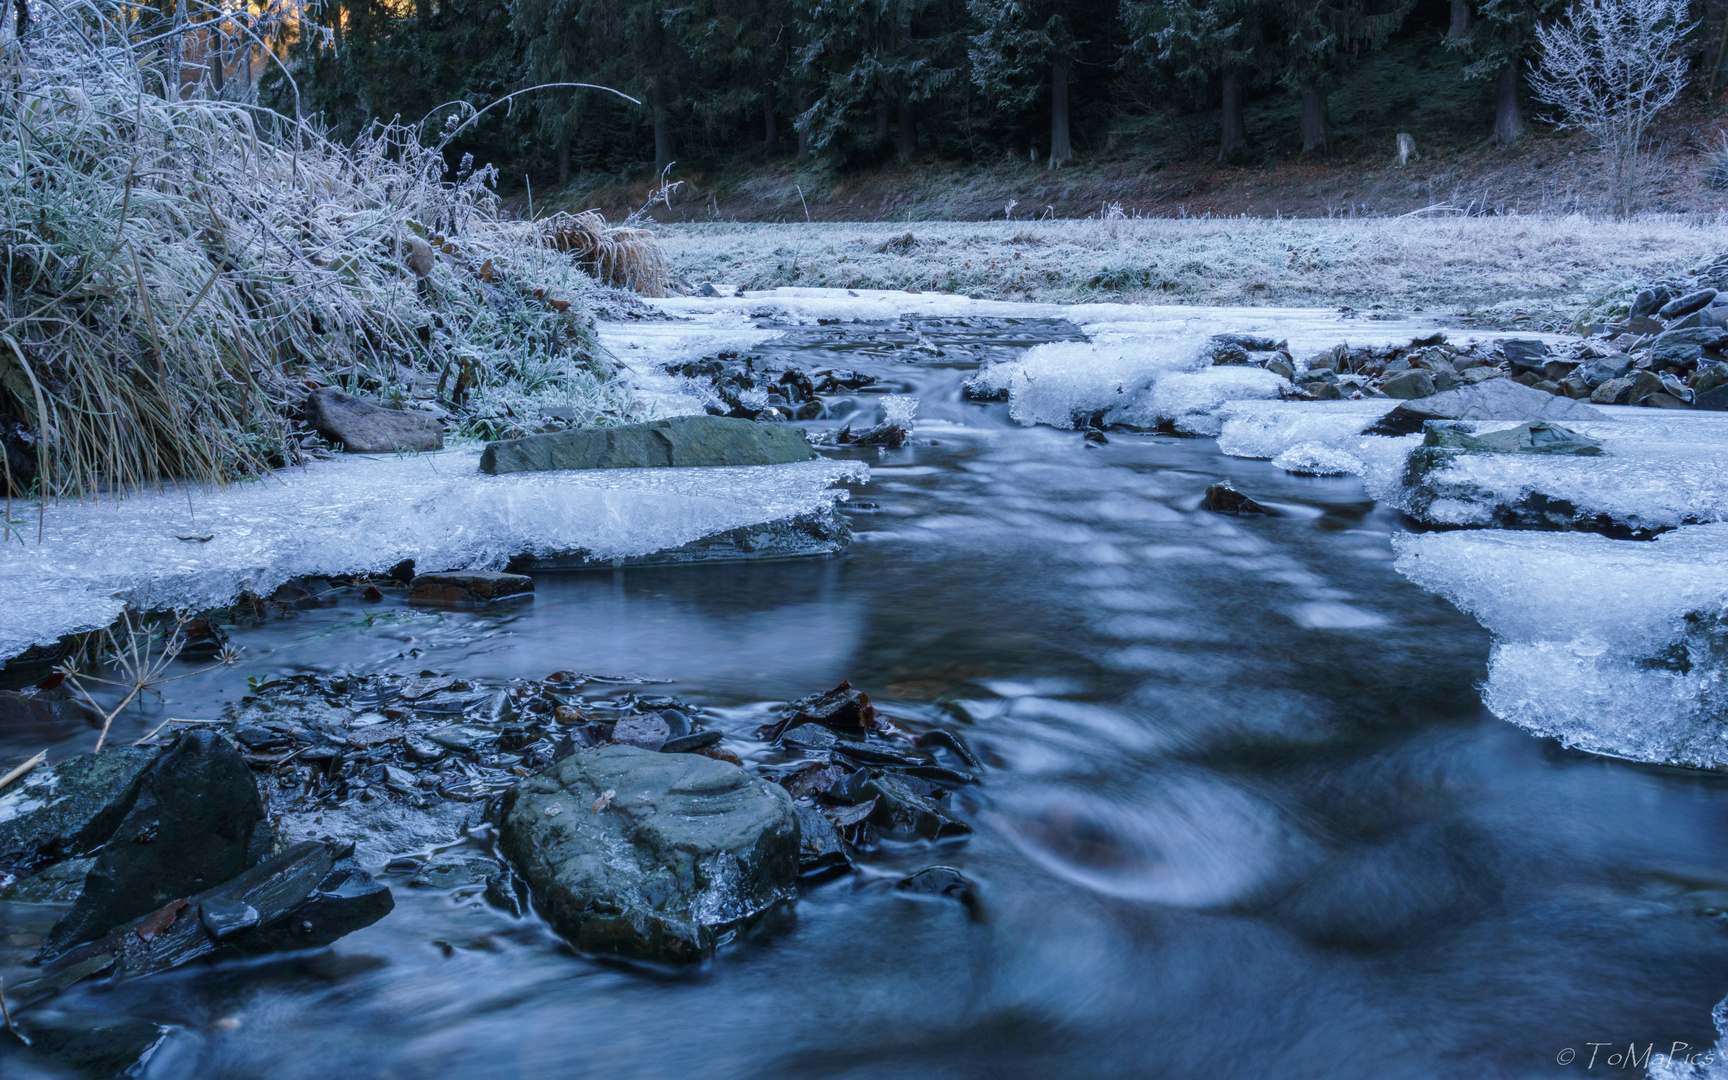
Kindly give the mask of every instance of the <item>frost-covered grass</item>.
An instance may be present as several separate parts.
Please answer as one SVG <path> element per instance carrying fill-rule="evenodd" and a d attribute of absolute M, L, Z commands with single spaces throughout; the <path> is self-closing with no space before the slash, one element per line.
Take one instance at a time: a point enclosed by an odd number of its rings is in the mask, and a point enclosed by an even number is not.
<path fill-rule="evenodd" d="M 1509 324 L 1526 315 L 1530 326 L 1560 329 L 1589 309 L 1602 311 L 1620 301 L 1631 285 L 1683 273 L 1728 246 L 1718 217 L 1649 216 L 1624 222 L 1569 216 L 1381 219 L 1128 218 L 1048 221 L 759 224 L 715 223 L 661 227 L 660 234 L 679 277 L 753 289 L 795 285 L 853 288 L 919 288 L 1012 299 L 1239 305 L 1350 306 L 1475 313 L 1490 321 Z"/>
<path fill-rule="evenodd" d="M 311 384 L 334 384 L 403 401 L 441 402 L 471 434 L 514 434 L 515 403 L 562 404 L 589 419 L 617 406 L 609 365 L 597 360 L 581 297 L 594 286 L 581 261 L 605 270 L 609 252 L 586 249 L 558 230 L 505 217 L 482 169 L 448 181 L 441 152 L 407 127 L 378 124 L 349 147 L 329 142 L 315 127 L 202 85 L 171 91 L 165 76 L 172 37 L 111 0 L 32 4 L 32 30 L 3 46 L 6 77 L 0 81 L 0 320 L 0 414 L 23 422 L 42 494 L 77 495 L 183 477 L 218 483 L 293 460 L 296 449 L 287 417 Z"/>

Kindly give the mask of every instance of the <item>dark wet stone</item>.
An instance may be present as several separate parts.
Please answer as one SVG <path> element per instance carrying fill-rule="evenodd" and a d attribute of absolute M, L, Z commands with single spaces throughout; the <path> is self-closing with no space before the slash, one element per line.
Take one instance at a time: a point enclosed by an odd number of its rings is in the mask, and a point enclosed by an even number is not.
<path fill-rule="evenodd" d="M 258 925 L 260 918 L 258 910 L 241 899 L 218 897 L 204 901 L 199 905 L 198 916 L 208 934 L 216 940 L 221 941 Z"/>
<path fill-rule="evenodd" d="M 1603 455 L 1603 446 L 1601 442 L 1558 425 L 1537 421 L 1498 431 L 1476 434 L 1438 423 L 1429 424 L 1424 441 L 1424 446 L 1479 452 L 1589 456 Z"/>
<path fill-rule="evenodd" d="M 807 724 L 785 732 L 778 741 L 780 746 L 809 751 L 821 751 L 833 748 L 839 737 L 826 728 L 818 724 Z"/>
<path fill-rule="evenodd" d="M 1721 411 L 1728 410 L 1728 385 L 1719 385 L 1696 396 L 1693 403 L 1696 408 L 1710 410 Z"/>
<path fill-rule="evenodd" d="M 974 768 L 982 768 L 982 762 L 959 736 L 943 729 L 933 729 L 918 736 L 914 744 L 922 748 L 936 746 L 945 747 L 959 756 L 969 765 Z"/>
<path fill-rule="evenodd" d="M 98 856 L 79 899 L 51 932 L 46 951 L 51 955 L 77 943 L 95 939 L 117 925 L 230 878 L 256 863 L 270 841 L 259 792 L 246 761 L 224 736 L 207 728 L 185 732 L 145 775 L 133 805 Z"/>
<path fill-rule="evenodd" d="M 664 746 L 671 734 L 666 722 L 656 715 L 627 717 L 618 721 L 613 728 L 613 741 L 657 752 Z"/>
<path fill-rule="evenodd" d="M 662 753 L 685 753 L 716 744 L 721 741 L 724 734 L 716 729 L 692 733 L 668 740 L 659 748 Z"/>
<path fill-rule="evenodd" d="M 832 749 L 837 756 L 858 764 L 903 767 L 932 764 L 928 754 L 910 753 L 888 746 L 841 739 L 836 741 Z"/>
<path fill-rule="evenodd" d="M 791 895 L 798 864 L 798 826 L 791 799 L 784 791 L 733 766 L 694 754 L 660 754 L 620 744 L 575 753 L 505 794 L 499 846 L 532 889 L 538 910 L 576 947 L 589 952 L 660 961 L 688 961 L 710 956 L 724 934 L 755 919 Z"/>
<path fill-rule="evenodd" d="M 1654 316 L 1668 302 L 1676 295 L 1670 287 L 1657 285 L 1641 291 L 1635 297 L 1630 308 L 1630 317 L 1634 318 Z"/>
<path fill-rule="evenodd" d="M 427 413 L 390 409 L 366 402 L 331 388 L 323 388 L 310 393 L 303 408 L 308 423 L 326 438 L 355 453 L 389 453 L 401 451 L 429 451 L 443 448 L 442 422 Z"/>
<path fill-rule="evenodd" d="M 438 853 L 426 861 L 414 874 L 409 883 L 414 886 L 444 890 L 482 883 L 499 869 L 497 861 L 481 852 L 468 850 L 453 850 Z"/>
<path fill-rule="evenodd" d="M 0 690 L 0 728 L 15 737 L 38 732 L 49 734 L 100 722 L 99 717 L 90 707 L 77 698 L 71 688 L 63 684 L 50 689 L 38 690 L 32 693 Z"/>
<path fill-rule="evenodd" d="M 482 455 L 480 470 L 488 474 L 570 469 L 765 465 L 807 460 L 817 456 L 799 428 L 735 418 L 711 416 L 686 416 L 606 428 L 581 428 L 490 443 Z"/>
<path fill-rule="evenodd" d="M 484 603 L 509 597 L 533 594 L 534 588 L 533 579 L 527 575 L 497 572 L 448 572 L 417 575 L 410 586 L 409 600 L 416 603 L 449 604 Z"/>
<path fill-rule="evenodd" d="M 877 713 L 867 694 L 853 688 L 848 681 L 844 681 L 834 689 L 794 701 L 782 711 L 782 718 L 774 724 L 765 726 L 762 734 L 771 741 L 778 741 L 785 732 L 810 724 L 818 724 L 840 734 L 861 737 L 873 730 Z"/>
<path fill-rule="evenodd" d="M 43 867 L 33 875 L 20 878 L 0 890 L 0 901 L 47 904 L 51 903 L 68 904 L 74 902 L 82 890 L 86 876 L 96 860 L 89 857 L 63 860 Z"/>
<path fill-rule="evenodd" d="M 820 795 L 846 776 L 847 770 L 842 766 L 824 761 L 812 762 L 793 772 L 780 777 L 779 782 L 796 799 Z"/>
<path fill-rule="evenodd" d="M 933 799 L 918 793 L 903 779 L 887 773 L 870 778 L 862 787 L 864 795 L 878 799 L 877 807 L 869 820 L 887 833 L 934 839 L 970 834 L 971 826 L 953 815 Z"/>
<path fill-rule="evenodd" d="M 801 877 L 810 878 L 825 877 L 848 869 L 852 863 L 845 844 L 833 823 L 820 811 L 807 805 L 799 804 L 794 807 L 798 822 L 800 838 L 798 872 Z"/>
<path fill-rule="evenodd" d="M 690 734 L 692 730 L 691 721 L 686 714 L 676 709 L 668 709 L 660 710 L 659 716 L 667 724 L 671 738 L 679 738 Z"/>
<path fill-rule="evenodd" d="M 471 753 L 496 737 L 496 733 L 486 728 L 464 725 L 448 725 L 432 731 L 425 737 L 433 743 L 449 750 L 465 753 Z"/>
<path fill-rule="evenodd" d="M 49 962 L 40 978 L 7 990 L 10 1001 L 35 1002 L 91 975 L 111 970 L 116 981 L 157 973 L 225 949 L 244 954 L 321 946 L 381 918 L 394 906 L 388 890 L 374 881 L 345 853 L 353 847 L 330 841 L 305 841 L 211 889 L 170 903 L 116 928 L 102 938 L 72 949 Z M 239 902 L 258 911 L 258 924 L 216 940 L 198 914 L 207 903 L 219 907 L 228 902 Z"/>
<path fill-rule="evenodd" d="M 117 1077 L 135 1075 L 137 1067 L 146 1061 L 169 1034 L 169 1028 L 151 1021 L 132 1017 L 38 1011 L 17 1019 L 16 1026 L 30 1042 L 25 1058 L 38 1060 L 51 1066 L 56 1073 L 94 1080 L 112 1080 Z"/>
<path fill-rule="evenodd" d="M 1667 320 L 1681 318 L 1706 307 L 1714 301 L 1718 294 L 1717 289 L 1707 288 L 1679 296 L 1662 304 L 1655 313 L 1659 318 Z"/>
<path fill-rule="evenodd" d="M 897 883 L 895 887 L 896 891 L 917 895 L 951 899 L 963 905 L 973 917 L 978 918 L 981 913 L 976 888 L 973 882 L 953 867 L 937 865 L 920 869 Z"/>
<path fill-rule="evenodd" d="M 1514 373 L 1529 372 L 1539 375 L 1543 374 L 1548 352 L 1546 344 L 1538 340 L 1522 339 L 1513 339 L 1500 342 L 1502 350 Z"/>
<path fill-rule="evenodd" d="M 1363 430 L 1363 434 L 1396 436 L 1420 433 L 1429 420 L 1605 420 L 1600 412 L 1578 402 L 1521 385 L 1509 379 L 1499 378 L 1445 392 L 1399 405 Z"/>
<path fill-rule="evenodd" d="M 1665 331 L 1652 341 L 1646 353 L 1651 363 L 1658 367 L 1671 366 L 1689 369 L 1696 365 L 1704 349 L 1718 349 L 1728 343 L 1728 331 L 1713 327 L 1694 327 Z"/>
<path fill-rule="evenodd" d="M 849 425 L 843 428 L 835 437 L 835 443 L 841 445 L 877 445 L 892 449 L 902 447 L 911 435 L 911 429 L 904 425 L 885 421 L 855 433 Z"/>
<path fill-rule="evenodd" d="M 1434 376 L 1426 371 L 1412 369 L 1397 373 L 1386 378 L 1380 388 L 1388 397 L 1400 399 L 1416 399 L 1431 396 L 1438 390 Z"/>
<path fill-rule="evenodd" d="M 98 753 L 81 754 L 52 765 L 38 767 L 0 794 L 0 866 L 26 871 L 45 862 L 89 852 L 108 840 L 134 803 L 147 772 L 161 755 L 160 747 L 111 747 Z"/>
<path fill-rule="evenodd" d="M 1275 516 L 1275 511 L 1260 504 L 1240 492 L 1227 482 L 1212 483 L 1207 489 L 1200 504 L 1200 509 L 1216 513 L 1241 515 L 1252 514 Z"/>
<path fill-rule="evenodd" d="M 520 880 L 510 868 L 504 867 L 489 875 L 486 880 L 485 897 L 488 903 L 518 918 L 522 917 L 527 911 L 524 893 Z"/>

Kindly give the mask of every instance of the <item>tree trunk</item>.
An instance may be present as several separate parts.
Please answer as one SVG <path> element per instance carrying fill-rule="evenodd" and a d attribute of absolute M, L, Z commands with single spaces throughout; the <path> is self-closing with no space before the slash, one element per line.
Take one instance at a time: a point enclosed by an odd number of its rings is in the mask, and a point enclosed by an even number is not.
<path fill-rule="evenodd" d="M 1523 124 L 1518 98 L 1519 82 L 1518 65 L 1508 61 L 1499 71 L 1497 81 L 1495 122 L 1493 140 L 1496 145 L 1509 146 L 1522 134 Z"/>
<path fill-rule="evenodd" d="M 775 148 L 778 138 L 777 122 L 775 112 L 775 100 L 773 83 L 765 71 L 762 77 L 762 97 L 764 116 L 765 148 L 771 151 Z"/>
<path fill-rule="evenodd" d="M 1218 159 L 1224 162 L 1235 152 L 1246 147 L 1247 141 L 1242 110 L 1242 99 L 1240 83 L 1234 71 L 1227 71 L 1222 78 L 1221 136 Z"/>
<path fill-rule="evenodd" d="M 170 93 L 170 100 L 178 101 L 182 99 L 184 47 L 184 30 L 187 20 L 185 0 L 177 0 L 170 37 L 168 67 L 168 86 Z"/>
<path fill-rule="evenodd" d="M 225 88 L 225 66 L 224 51 L 222 47 L 223 40 L 219 25 L 213 27 L 206 33 L 209 44 L 207 52 L 207 62 L 210 74 L 211 85 L 216 97 L 222 98 Z"/>
<path fill-rule="evenodd" d="M 916 132 L 913 102 L 903 96 L 898 101 L 898 124 L 897 157 L 900 162 L 905 163 L 911 159 L 916 149 Z"/>
<path fill-rule="evenodd" d="M 1070 133 L 1070 116 L 1068 86 L 1068 66 L 1058 63 L 1052 67 L 1051 134 L 1049 168 L 1056 168 L 1073 157 Z"/>
<path fill-rule="evenodd" d="M 885 99 L 877 104 L 877 124 L 874 145 L 879 148 L 886 143 L 889 137 L 890 129 L 890 116 L 889 103 Z"/>
<path fill-rule="evenodd" d="M 1468 31 L 1471 21 L 1471 13 L 1469 0 L 1451 0 L 1450 8 L 1451 20 L 1447 37 L 1454 40 L 1463 38 Z"/>
<path fill-rule="evenodd" d="M 558 172 L 560 185 L 568 184 L 571 178 L 572 160 L 572 148 L 573 138 L 566 135 L 561 137 L 558 154 Z"/>
<path fill-rule="evenodd" d="M 1302 90 L 1301 97 L 1300 129 L 1302 141 L 1302 151 L 1306 153 L 1324 147 L 1326 143 L 1326 97 L 1319 89 L 1310 88 Z"/>
<path fill-rule="evenodd" d="M 797 133 L 798 146 L 796 159 L 800 162 L 808 161 L 812 153 L 811 139 L 808 133 L 800 128 Z M 799 101 L 800 115 L 809 111 L 813 103 L 806 93 L 800 96 Z"/>
<path fill-rule="evenodd" d="M 652 87 L 651 98 L 656 171 L 662 171 L 673 162 L 673 144 L 669 115 L 665 104 L 664 93 L 661 81 L 656 79 Z"/>

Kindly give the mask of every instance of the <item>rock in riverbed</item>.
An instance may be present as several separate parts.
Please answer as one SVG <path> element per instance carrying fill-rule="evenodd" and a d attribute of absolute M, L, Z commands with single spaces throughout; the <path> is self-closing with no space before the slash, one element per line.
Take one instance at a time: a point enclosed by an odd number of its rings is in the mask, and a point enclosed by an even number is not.
<path fill-rule="evenodd" d="M 1389 412 L 1363 430 L 1363 434 L 1397 436 L 1420 432 L 1428 420 L 1598 420 L 1606 418 L 1600 412 L 1578 402 L 1518 384 L 1510 380 L 1497 379 L 1407 402 Z"/>
<path fill-rule="evenodd" d="M 272 845 L 261 799 L 248 764 L 225 736 L 207 729 L 186 732 L 143 778 L 134 801 L 97 858 L 78 900 L 51 932 L 46 950 L 51 954 L 103 934 L 122 922 L 141 916 L 176 897 L 192 894 L 230 879 L 255 864 Z"/>
<path fill-rule="evenodd" d="M 29 873 L 40 863 L 86 854 L 107 841 L 133 805 L 144 777 L 161 753 L 158 748 L 126 746 L 76 756 L 32 772 L 0 796 L 0 870 Z"/>
<path fill-rule="evenodd" d="M 304 409 L 307 420 L 321 435 L 355 453 L 385 453 L 438 450 L 443 447 L 442 423 L 427 413 L 383 408 L 326 386 L 308 395 Z"/>
<path fill-rule="evenodd" d="M 410 584 L 409 601 L 415 603 L 442 604 L 484 603 L 512 596 L 531 594 L 534 590 L 533 579 L 527 575 L 497 572 L 451 572 L 422 574 L 415 576 Z"/>
<path fill-rule="evenodd" d="M 488 474 L 534 471 L 621 468 L 768 465 L 808 460 L 817 456 L 800 428 L 729 417 L 709 416 L 684 416 L 606 428 L 580 428 L 489 443 L 483 454 L 479 469 Z"/>
<path fill-rule="evenodd" d="M 610 745 L 573 754 L 506 794 L 499 845 L 534 892 L 539 909 L 564 936 L 583 951 L 654 961 L 694 961 L 711 955 L 727 931 L 744 926 L 793 894 L 799 861 L 799 830 L 791 799 L 783 790 L 724 762 L 689 754 L 663 754 L 624 745 Z"/>

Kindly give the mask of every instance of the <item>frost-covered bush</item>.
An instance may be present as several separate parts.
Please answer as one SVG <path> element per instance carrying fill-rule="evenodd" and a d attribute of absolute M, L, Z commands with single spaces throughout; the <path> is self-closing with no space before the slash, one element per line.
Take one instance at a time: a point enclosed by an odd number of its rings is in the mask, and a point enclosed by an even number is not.
<path fill-rule="evenodd" d="M 29 31 L 0 44 L 0 258 L 4 258 L 0 332 L 0 414 L 23 422 L 7 467 L 10 488 L 25 491 L 33 478 L 44 495 L 75 495 L 184 477 L 220 482 L 295 458 L 289 416 L 310 384 L 328 383 L 454 411 L 460 424 L 471 405 L 518 397 L 540 407 L 560 401 L 588 420 L 618 406 L 610 365 L 599 360 L 580 298 L 592 281 L 535 223 L 507 220 L 490 185 L 492 172 L 468 165 L 451 181 L 441 154 L 409 127 L 377 123 L 351 145 L 332 144 L 313 125 L 184 81 L 191 30 L 148 35 L 131 8 L 106 0 L 34 3 Z M 224 15 L 197 25 L 214 35 Z"/>

